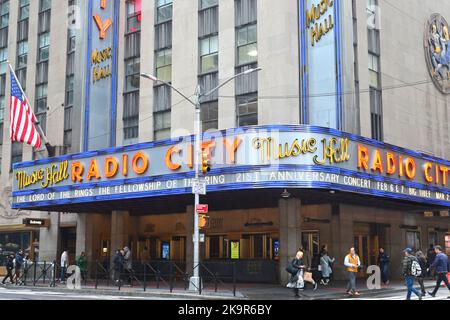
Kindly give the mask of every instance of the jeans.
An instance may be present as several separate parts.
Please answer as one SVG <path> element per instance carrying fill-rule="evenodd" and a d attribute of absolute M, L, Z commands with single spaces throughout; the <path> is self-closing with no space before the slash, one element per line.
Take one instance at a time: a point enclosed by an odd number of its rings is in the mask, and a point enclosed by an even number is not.
<path fill-rule="evenodd" d="M 416 289 L 414 287 L 414 276 L 405 276 L 405 282 L 408 290 L 407 293 L 407 300 L 410 300 L 411 298 L 412 293 L 416 294 L 418 297 L 422 297 L 421 296 L 420 292 Z"/>
<path fill-rule="evenodd" d="M 383 264 L 380 269 L 381 269 L 382 281 L 384 283 L 388 282 L 390 277 L 389 270 L 389 264 Z"/>
<path fill-rule="evenodd" d="M 66 272 L 67 268 L 65 267 L 61 267 L 61 275 L 60 280 L 61 282 L 65 282 Z"/>
<path fill-rule="evenodd" d="M 356 291 L 356 276 L 357 274 L 353 272 L 348 272 L 349 280 L 347 287 L 347 292 L 350 292 L 355 293 Z"/>
<path fill-rule="evenodd" d="M 450 285 L 448 281 L 447 274 L 448 273 L 438 273 L 437 276 L 436 286 L 433 292 L 431 293 L 434 295 L 436 295 L 442 282 L 444 282 L 449 290 L 450 290 Z"/>

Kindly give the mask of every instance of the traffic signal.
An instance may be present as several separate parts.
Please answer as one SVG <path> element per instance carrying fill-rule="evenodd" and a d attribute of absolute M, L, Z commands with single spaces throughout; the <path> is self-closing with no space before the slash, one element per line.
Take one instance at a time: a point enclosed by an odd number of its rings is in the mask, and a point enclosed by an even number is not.
<path fill-rule="evenodd" d="M 209 173 L 211 170 L 211 162 L 209 158 L 207 153 L 202 153 L 202 164 L 201 162 L 202 169 L 202 173 L 205 174 Z"/>
<path fill-rule="evenodd" d="M 209 217 L 205 214 L 199 214 L 199 229 L 204 229 L 208 227 Z"/>

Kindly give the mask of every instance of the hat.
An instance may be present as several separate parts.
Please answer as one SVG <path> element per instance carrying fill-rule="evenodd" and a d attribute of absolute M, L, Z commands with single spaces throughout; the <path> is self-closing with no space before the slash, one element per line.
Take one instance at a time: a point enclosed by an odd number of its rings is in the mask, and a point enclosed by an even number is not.
<path fill-rule="evenodd" d="M 410 248 L 406 248 L 403 252 L 405 253 L 412 254 L 413 250 Z"/>

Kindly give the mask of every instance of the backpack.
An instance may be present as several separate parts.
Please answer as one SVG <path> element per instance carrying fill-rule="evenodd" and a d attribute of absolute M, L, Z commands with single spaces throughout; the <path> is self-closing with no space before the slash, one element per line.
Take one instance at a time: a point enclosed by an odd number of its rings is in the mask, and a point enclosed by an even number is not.
<path fill-rule="evenodd" d="M 292 261 L 288 263 L 286 267 L 286 271 L 290 274 L 293 275 L 297 274 L 298 270 L 293 266 L 293 261 Z"/>
<path fill-rule="evenodd" d="M 412 259 L 410 268 L 410 272 L 412 276 L 417 277 L 421 276 L 422 272 L 422 269 L 417 259 Z"/>

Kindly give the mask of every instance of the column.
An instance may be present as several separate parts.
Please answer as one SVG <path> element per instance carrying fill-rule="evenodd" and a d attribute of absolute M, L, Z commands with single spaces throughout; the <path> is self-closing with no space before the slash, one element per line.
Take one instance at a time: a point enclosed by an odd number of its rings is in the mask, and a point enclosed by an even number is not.
<path fill-rule="evenodd" d="M 58 253 L 58 247 L 60 240 L 58 236 L 59 230 L 59 225 L 60 213 L 56 212 L 52 212 L 49 216 L 47 213 L 41 215 L 42 218 L 50 218 L 50 226 L 48 229 L 44 228 L 40 228 L 39 251 L 39 261 L 51 261 L 55 260 L 59 261 Z"/>
<path fill-rule="evenodd" d="M 130 245 L 128 242 L 129 240 L 129 223 L 130 217 L 129 212 L 125 211 L 112 211 L 111 216 L 111 257 L 110 255 L 111 263 L 114 256 L 113 252 L 119 248 L 123 248 Z"/>
<path fill-rule="evenodd" d="M 193 243 L 193 239 L 194 217 L 194 206 L 190 205 L 191 206 L 187 206 L 186 211 L 187 218 L 186 221 L 186 273 L 191 274 L 192 274 L 193 262 L 193 252 L 194 248 Z"/>
<path fill-rule="evenodd" d="M 286 284 L 289 280 L 290 275 L 285 270 L 287 263 L 293 259 L 301 245 L 301 226 L 300 215 L 301 201 L 298 199 L 291 198 L 293 199 L 283 199 L 279 200 L 280 228 L 280 257 L 279 270 L 280 280 L 282 284 Z"/>

